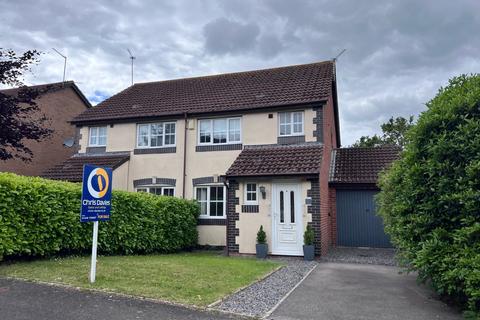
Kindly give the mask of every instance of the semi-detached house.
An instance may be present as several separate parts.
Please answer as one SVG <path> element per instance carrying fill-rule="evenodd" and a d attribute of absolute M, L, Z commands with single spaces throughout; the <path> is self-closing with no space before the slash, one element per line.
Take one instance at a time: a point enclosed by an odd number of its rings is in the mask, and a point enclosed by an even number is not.
<path fill-rule="evenodd" d="M 375 180 L 364 183 L 360 180 L 344 184 L 335 180 L 335 160 L 331 157 L 340 146 L 338 109 L 334 61 L 326 61 L 317 63 L 210 76 L 135 84 L 76 117 L 72 121 L 77 127 L 80 152 L 61 165 L 48 170 L 44 176 L 54 179 L 80 181 L 83 164 L 89 163 L 113 167 L 113 188 L 118 189 L 195 199 L 200 203 L 201 212 L 198 222 L 199 244 L 226 247 L 230 253 L 255 253 L 256 232 L 262 225 L 266 231 L 270 254 L 287 255 L 302 255 L 303 233 L 308 223 L 315 229 L 317 254 L 325 253 L 336 240 L 336 223 L 335 186 L 341 185 L 344 191 L 358 183 L 361 190 L 376 190 Z M 389 163 L 397 152 L 380 150 L 385 163 Z M 366 157 L 367 166 L 376 162 L 376 155 Z M 374 167 L 371 175 L 376 176 L 381 168 Z M 358 170 L 364 170 L 365 165 L 361 164 Z"/>

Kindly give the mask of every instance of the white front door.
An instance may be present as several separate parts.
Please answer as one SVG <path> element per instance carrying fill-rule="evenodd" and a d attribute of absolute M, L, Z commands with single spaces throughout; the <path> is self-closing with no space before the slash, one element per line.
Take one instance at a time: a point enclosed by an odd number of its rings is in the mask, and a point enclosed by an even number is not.
<path fill-rule="evenodd" d="M 276 183 L 273 185 L 272 208 L 273 223 L 272 230 L 272 253 L 282 255 L 292 255 L 299 256 L 303 255 L 302 244 L 303 246 L 303 232 L 302 209 L 300 193 L 300 185 L 296 183 Z"/>

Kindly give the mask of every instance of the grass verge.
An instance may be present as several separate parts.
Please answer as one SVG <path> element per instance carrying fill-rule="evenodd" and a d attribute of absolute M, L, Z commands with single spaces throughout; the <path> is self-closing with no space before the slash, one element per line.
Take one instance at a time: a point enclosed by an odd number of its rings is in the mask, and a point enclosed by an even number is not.
<path fill-rule="evenodd" d="M 195 305 L 203 307 L 259 279 L 281 265 L 270 261 L 260 261 L 253 258 L 233 257 L 227 257 L 211 252 L 196 252 L 194 253 L 184 253 L 160 255 L 125 256 L 111 256 L 99 257 L 97 263 L 97 278 L 94 284 L 89 284 L 88 277 L 90 265 L 90 257 L 68 257 L 0 265 L 0 276 L 4 276 L 71 285 L 91 289 L 97 289 L 164 300 L 178 303 Z"/>

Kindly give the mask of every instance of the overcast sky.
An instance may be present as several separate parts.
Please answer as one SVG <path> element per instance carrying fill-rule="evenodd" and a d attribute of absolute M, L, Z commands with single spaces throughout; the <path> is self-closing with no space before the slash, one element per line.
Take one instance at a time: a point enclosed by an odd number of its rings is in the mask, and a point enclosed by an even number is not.
<path fill-rule="evenodd" d="M 130 48 L 135 56 L 135 82 L 141 82 L 265 68 L 333 59 L 343 48 L 348 50 L 338 59 L 337 68 L 342 144 L 349 145 L 362 135 L 370 135 L 379 131 L 379 125 L 392 116 L 416 115 L 425 109 L 424 103 L 434 96 L 440 86 L 446 85 L 449 78 L 462 73 L 480 72 L 480 0 L 438 0 L 300 1 L 287 0 L 255 1 L 244 0 L 226 1 L 200 0 L 178 1 L 104 1 L 94 0 L 72 1 L 16 1 L 0 0 L 0 47 L 22 51 L 35 48 L 42 51 L 41 63 L 25 81 L 30 84 L 62 81 L 63 60 L 50 48 L 54 47 L 68 56 L 67 79 L 74 80 L 94 105 L 130 85 L 130 62 L 126 48 Z"/>

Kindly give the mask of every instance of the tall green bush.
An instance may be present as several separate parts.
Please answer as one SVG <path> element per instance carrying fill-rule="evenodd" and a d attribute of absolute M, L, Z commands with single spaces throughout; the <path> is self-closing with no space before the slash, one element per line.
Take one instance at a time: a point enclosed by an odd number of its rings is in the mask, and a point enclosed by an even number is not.
<path fill-rule="evenodd" d="M 92 223 L 79 223 L 81 191 L 80 184 L 47 180 L 39 178 L 25 177 L 7 173 L 0 173 L 0 257 L 5 256 L 46 256 L 58 253 L 77 253 L 86 252 L 91 249 Z M 112 200 L 111 221 L 99 223 L 99 254 L 122 254 L 164 252 L 171 252 L 195 246 L 198 238 L 196 227 L 199 210 L 198 205 L 194 202 L 171 197 L 155 196 L 149 194 L 118 191 L 113 191 Z"/>
<path fill-rule="evenodd" d="M 439 293 L 465 305 L 467 309 L 477 313 L 480 309 L 480 75 L 454 77 L 447 87 L 440 89 L 436 97 L 427 103 L 427 110 L 421 114 L 416 125 L 408 133 L 408 143 L 400 159 L 382 177 L 380 183 L 381 191 L 378 197 L 380 213 L 383 217 L 386 229 L 395 245 L 399 250 L 404 264 L 417 271 L 421 280 L 431 280 L 431 284 Z"/>

